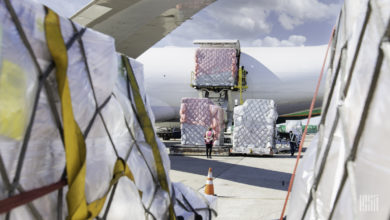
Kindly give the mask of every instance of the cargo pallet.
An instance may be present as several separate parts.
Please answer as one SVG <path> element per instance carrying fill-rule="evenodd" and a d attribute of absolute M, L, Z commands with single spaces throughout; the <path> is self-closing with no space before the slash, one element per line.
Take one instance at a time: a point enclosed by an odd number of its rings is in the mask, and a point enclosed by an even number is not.
<path fill-rule="evenodd" d="M 206 154 L 206 148 L 205 146 L 197 145 L 174 145 L 169 147 L 169 155 L 186 156 L 205 156 Z M 230 155 L 230 151 L 232 147 L 231 145 L 225 145 L 223 146 L 213 146 L 212 149 L 212 156 L 228 156 Z"/>
<path fill-rule="evenodd" d="M 200 46 L 200 48 L 233 48 L 237 50 L 237 77 L 233 86 L 228 86 L 199 85 L 194 85 L 195 78 L 195 74 L 193 71 L 191 74 L 191 87 L 198 90 L 199 98 L 207 98 L 211 100 L 218 105 L 222 107 L 225 111 L 225 129 L 224 136 L 231 139 L 228 143 L 233 143 L 231 138 L 233 133 L 232 129 L 233 123 L 233 112 L 234 106 L 238 105 L 238 104 L 242 105 L 244 101 L 243 96 L 243 92 L 245 92 L 248 87 L 246 77 L 248 73 L 243 66 L 240 66 L 240 56 L 241 52 L 240 48 L 240 44 L 238 40 L 195 40 L 193 43 Z M 239 102 L 235 103 L 235 101 L 233 98 L 233 92 L 238 93 L 239 97 Z M 224 139 L 222 136 L 221 144 L 224 145 Z"/>

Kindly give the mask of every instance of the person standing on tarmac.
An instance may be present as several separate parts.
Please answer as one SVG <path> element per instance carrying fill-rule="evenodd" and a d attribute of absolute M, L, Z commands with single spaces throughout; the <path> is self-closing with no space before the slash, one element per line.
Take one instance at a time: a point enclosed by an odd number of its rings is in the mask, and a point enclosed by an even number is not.
<path fill-rule="evenodd" d="M 210 127 L 204 136 L 205 143 L 206 147 L 206 154 L 207 158 L 210 158 L 211 160 L 212 145 L 213 147 L 214 138 L 215 134 L 214 136 L 214 130 L 213 132 L 212 127 L 211 129 Z"/>
<path fill-rule="evenodd" d="M 289 140 L 290 144 L 290 148 L 291 156 L 294 156 L 295 150 L 296 152 L 297 142 L 297 138 L 295 134 L 291 131 L 289 132 L 290 142 Z"/>

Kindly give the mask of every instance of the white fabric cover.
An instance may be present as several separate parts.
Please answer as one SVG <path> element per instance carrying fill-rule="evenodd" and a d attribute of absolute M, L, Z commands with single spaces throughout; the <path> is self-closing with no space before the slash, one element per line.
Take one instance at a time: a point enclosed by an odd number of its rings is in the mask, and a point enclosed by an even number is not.
<path fill-rule="evenodd" d="M 120 180 L 107 219 L 151 219 L 151 215 L 145 213 L 145 207 L 157 219 L 165 219 L 168 213 L 169 197 L 168 193 L 162 190 L 154 180 L 158 176 L 151 147 L 147 144 L 132 107 L 133 103 L 129 101 L 126 74 L 119 55 L 115 51 L 114 40 L 110 37 L 87 28 L 82 38 L 91 75 L 92 88 L 89 81 L 87 72 L 78 41 L 74 43 L 68 51 L 68 68 L 67 73 L 72 102 L 73 115 L 85 137 L 87 152 L 87 165 L 85 190 L 87 203 L 102 197 L 108 189 L 117 156 L 103 124 L 103 119 L 119 156 L 127 159 L 127 163 L 135 178 L 135 183 L 124 177 Z M 5 6 L 3 0 L 0 5 L 0 155 L 11 183 L 15 175 L 21 148 L 27 126 L 30 120 L 38 84 L 38 73 L 29 54 L 24 46 Z M 41 90 L 40 96 L 19 182 L 23 190 L 27 191 L 45 186 L 57 182 L 61 177 L 64 170 L 66 161 L 64 149 L 57 126 L 53 118 L 45 91 Z M 48 52 L 43 25 L 45 13 L 43 6 L 32 1 L 15 0 L 11 1 L 41 67 L 44 71 L 51 62 L 51 56 Z M 57 190 L 32 202 L 42 219 L 57 219 Z M 149 116 L 153 122 L 153 116 L 143 84 L 143 65 L 132 59 L 130 60 L 137 82 Z M 11 210 L 11 219 L 35 219 L 27 204 Z M 60 99 L 57 92 L 54 69 L 47 80 L 58 112 L 61 118 Z M 170 162 L 164 144 L 155 136 L 167 176 L 168 185 L 171 187 L 169 176 Z M 74 34 L 70 21 L 60 17 L 61 31 L 66 43 Z M 109 97 L 110 99 L 101 111 L 102 119 L 98 114 L 87 136 L 85 131 L 95 112 L 96 105 L 101 106 Z M 4 179 L 0 177 L 0 200 L 8 198 L 8 190 Z M 68 187 L 64 187 L 62 214 L 64 219 L 67 215 L 67 209 L 65 200 Z M 97 103 L 92 95 L 95 90 Z M 0 219 L 4 219 L 6 214 L 1 214 Z M 126 121 L 132 133 L 127 130 Z M 138 190 L 142 191 L 142 199 L 139 194 Z M 105 212 L 104 207 L 99 217 Z M 81 26 L 75 25 L 80 30 Z"/>
<path fill-rule="evenodd" d="M 181 183 L 172 183 L 175 193 L 176 201 L 175 208 L 175 212 L 177 216 L 182 216 L 186 219 L 195 219 L 195 213 L 191 210 L 194 209 L 198 215 L 202 216 L 202 219 L 210 220 L 216 217 L 212 210 L 217 211 L 217 196 L 208 195 L 200 193 L 189 187 Z M 190 204 L 186 203 L 190 200 Z M 179 201 L 181 204 L 183 205 L 179 205 Z M 210 211 L 211 213 L 211 219 L 210 216 Z"/>
<path fill-rule="evenodd" d="M 334 208 L 332 219 L 388 219 L 390 211 L 390 189 L 388 184 L 390 179 L 390 149 L 388 143 L 390 124 L 387 119 L 389 114 L 390 104 L 389 94 L 390 90 L 390 48 L 388 38 L 388 34 L 390 18 L 390 2 L 378 0 L 364 1 L 346 0 L 342 9 L 333 43 L 333 50 L 329 58 L 330 62 L 326 82 L 326 89 L 323 110 L 326 104 L 326 100 L 330 99 L 328 112 L 321 115 L 325 120 L 320 124 L 319 141 L 308 149 L 311 153 L 304 156 L 302 163 L 299 167 L 293 187 L 287 215 L 288 219 L 302 219 L 303 210 L 300 208 L 305 205 L 310 192 L 313 196 L 313 200 L 310 205 L 305 219 L 329 219 L 332 209 Z M 320 166 L 323 161 L 325 165 L 317 189 L 311 192 L 313 179 L 319 179 L 320 173 Z M 346 177 L 345 185 L 341 185 L 344 174 Z M 368 15 L 366 29 L 362 28 Z M 356 55 L 357 57 L 354 68 L 351 68 Z M 330 95 L 332 84 L 334 84 L 333 94 Z M 336 197 L 339 192 L 340 197 L 336 204 Z M 383 37 L 387 31 L 387 39 Z M 377 79 L 373 76 L 378 72 Z M 348 87 L 348 78 L 351 82 Z M 363 32 L 361 42 L 359 39 Z M 372 93 L 370 98 L 370 86 Z"/>
<path fill-rule="evenodd" d="M 247 99 L 242 106 L 238 106 L 234 108 L 234 119 L 233 142 L 233 152 L 240 153 L 267 154 L 271 154 L 274 145 L 275 123 L 278 116 L 275 103 L 273 100 L 257 99 Z"/>

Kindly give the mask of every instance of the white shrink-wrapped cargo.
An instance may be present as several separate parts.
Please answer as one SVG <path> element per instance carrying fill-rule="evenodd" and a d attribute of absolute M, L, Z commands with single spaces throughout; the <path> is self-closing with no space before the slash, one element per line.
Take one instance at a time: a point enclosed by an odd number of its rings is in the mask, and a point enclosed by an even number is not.
<path fill-rule="evenodd" d="M 210 100 L 206 98 L 183 98 L 180 111 L 181 133 L 181 143 L 184 145 L 201 145 L 205 146 L 204 136 L 208 128 L 212 128 L 215 134 L 215 140 L 214 145 L 219 145 L 223 138 L 224 124 L 224 113 L 221 107 L 215 104 Z"/>
<path fill-rule="evenodd" d="M 195 78 L 194 85 L 201 86 L 234 86 L 237 75 L 237 50 L 233 48 L 200 48 L 196 50 L 195 60 L 196 64 L 195 69 Z"/>
<path fill-rule="evenodd" d="M 390 151 L 389 144 L 390 124 L 388 120 L 390 109 L 389 87 L 390 83 L 390 1 L 368 0 L 359 1 L 351 0 L 346 0 L 340 14 L 332 44 L 332 49 L 326 82 L 326 87 L 317 144 L 311 145 L 297 171 L 288 208 L 287 219 L 389 219 L 390 207 L 390 190 L 389 186 L 390 176 Z"/>
<path fill-rule="evenodd" d="M 0 2 L 0 133 L 0 219 L 48 219 L 84 219 L 98 217 L 112 219 L 164 219 L 174 215 L 175 202 L 168 173 L 170 166 L 169 159 L 164 146 L 156 136 L 152 122 L 153 116 L 143 85 L 143 68 L 141 64 L 132 59 L 117 55 L 112 38 L 89 29 L 83 28 L 32 1 L 14 0 Z"/>
<path fill-rule="evenodd" d="M 298 135 L 302 135 L 302 122 L 299 120 L 286 120 L 286 132 L 290 132 L 291 130 L 294 134 Z"/>
<path fill-rule="evenodd" d="M 275 142 L 275 149 L 278 151 L 276 152 L 290 151 L 290 145 L 288 140 L 286 139 L 276 139 Z"/>
<path fill-rule="evenodd" d="M 257 99 L 249 99 L 241 106 L 234 107 L 234 120 L 233 143 L 233 152 L 237 153 L 256 154 L 262 155 L 265 154 L 273 154 L 272 149 L 274 145 L 275 123 L 278 116 L 276 109 L 276 105 L 273 100 Z"/>
<path fill-rule="evenodd" d="M 286 132 L 290 132 L 291 131 L 296 135 L 297 139 L 297 143 L 299 144 L 302 136 L 302 124 L 301 120 L 286 120 Z"/>
<path fill-rule="evenodd" d="M 217 197 L 215 196 L 200 193 L 189 187 L 181 183 L 173 183 L 173 188 L 176 200 L 175 212 L 178 216 L 182 216 L 186 219 L 199 219 L 199 215 L 204 219 L 212 219 L 212 217 L 217 215 Z"/>

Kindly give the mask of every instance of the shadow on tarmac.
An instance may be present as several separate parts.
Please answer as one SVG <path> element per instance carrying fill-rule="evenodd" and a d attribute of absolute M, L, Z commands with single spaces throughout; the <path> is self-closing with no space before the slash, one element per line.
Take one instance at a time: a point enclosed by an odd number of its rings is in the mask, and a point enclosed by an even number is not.
<path fill-rule="evenodd" d="M 271 189 L 287 191 L 291 175 L 290 173 L 283 172 L 270 170 L 242 165 L 227 163 L 215 160 L 196 158 L 192 157 L 178 156 L 170 156 L 171 164 L 171 169 L 178 171 L 192 173 L 206 176 L 210 166 L 213 170 L 213 177 L 255 186 L 260 187 L 271 188 Z"/>
<path fill-rule="evenodd" d="M 298 153 L 297 152 L 293 155 L 295 156 L 290 156 L 290 155 L 289 151 L 288 153 L 281 153 L 268 156 L 269 155 L 260 155 L 242 154 L 230 154 L 229 157 L 249 157 L 260 158 L 271 159 L 276 158 L 287 159 L 296 158 Z M 301 155 L 300 158 L 301 160 L 303 157 L 303 155 Z M 218 155 L 217 156 L 218 158 Z"/>

